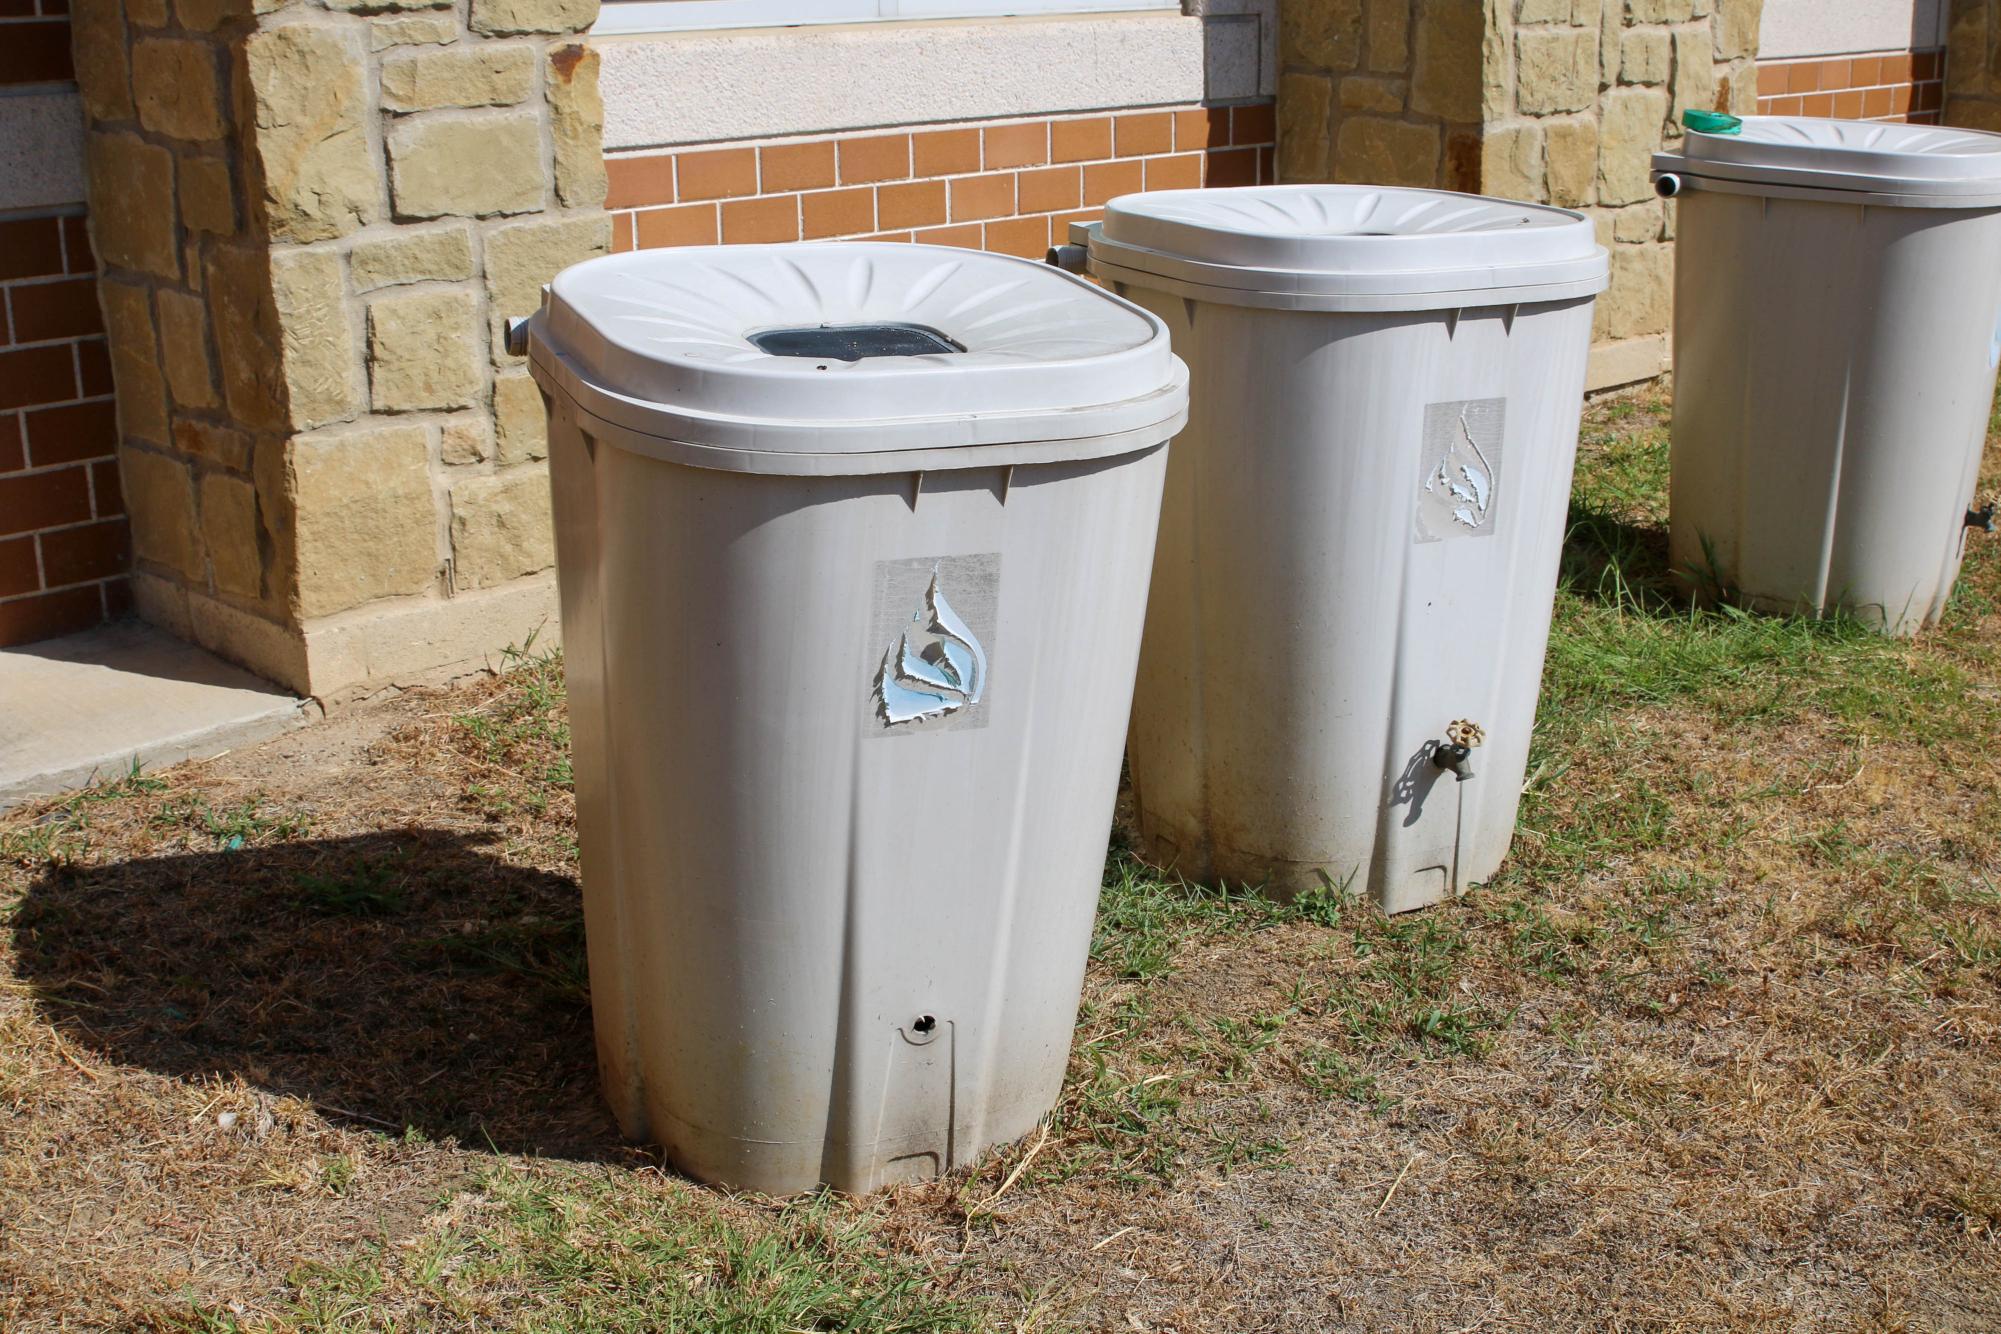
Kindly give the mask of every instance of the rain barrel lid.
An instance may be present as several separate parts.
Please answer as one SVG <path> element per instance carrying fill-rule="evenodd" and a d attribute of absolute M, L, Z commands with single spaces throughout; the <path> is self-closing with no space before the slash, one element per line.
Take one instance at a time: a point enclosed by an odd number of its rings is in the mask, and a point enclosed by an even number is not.
<path fill-rule="evenodd" d="M 539 376 L 560 378 L 573 396 L 619 406 L 626 423 L 692 443 L 763 452 L 848 452 L 1080 438 L 1164 420 L 1184 409 L 1186 379 L 1158 318 L 1098 287 L 1044 264 L 975 251 L 900 243 L 827 243 L 658 249 L 601 257 L 565 269 L 552 283 L 530 341 Z"/>
<path fill-rule="evenodd" d="M 1122 196 L 1108 203 L 1103 223 L 1089 233 L 1093 264 L 1107 276 L 1149 275 L 1215 291 L 1187 293 L 1228 301 L 1230 291 L 1291 298 L 1282 302 L 1247 299 L 1244 304 L 1284 304 L 1307 308 L 1396 310 L 1563 299 L 1597 293 L 1606 283 L 1607 257 L 1588 218 L 1569 210 L 1442 191 L 1350 185 L 1285 185 L 1223 189 L 1161 191 Z"/>
<path fill-rule="evenodd" d="M 1675 174 L 1701 182 L 1725 181 L 1741 185 L 1852 192 L 1915 205 L 1975 207 L 2001 200 L 2001 135 L 1939 126 L 1780 116 L 1746 116 L 1736 132 L 1721 135 L 1690 130 L 1677 151 L 1655 154 L 1655 175 Z"/>

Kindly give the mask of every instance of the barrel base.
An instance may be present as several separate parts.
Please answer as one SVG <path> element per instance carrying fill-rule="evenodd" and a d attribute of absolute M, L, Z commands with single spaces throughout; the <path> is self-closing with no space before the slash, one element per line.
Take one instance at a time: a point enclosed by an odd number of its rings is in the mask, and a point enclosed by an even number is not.
<path fill-rule="evenodd" d="M 1275 858 L 1214 841 L 1200 833 L 1174 829 L 1142 810 L 1138 816 L 1137 847 L 1143 861 L 1195 883 L 1233 890 L 1248 890 L 1287 904 L 1304 897 L 1368 900 L 1390 915 L 1423 909 L 1460 895 L 1498 873 L 1512 841 L 1503 838 L 1498 849 L 1469 847 L 1453 859 L 1458 863 L 1395 868 L 1380 865 L 1372 853 L 1304 859 Z"/>

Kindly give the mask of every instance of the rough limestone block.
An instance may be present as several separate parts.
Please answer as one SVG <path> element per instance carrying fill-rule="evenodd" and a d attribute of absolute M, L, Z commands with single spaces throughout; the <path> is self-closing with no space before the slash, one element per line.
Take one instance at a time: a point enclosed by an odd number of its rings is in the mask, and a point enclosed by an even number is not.
<path fill-rule="evenodd" d="M 429 473 L 427 431 L 418 424 L 300 435 L 289 442 L 287 491 L 293 516 L 294 556 L 293 586 L 297 615 L 311 617 L 342 610 L 377 598 L 421 592 L 434 586 L 438 566 L 435 510 Z"/>
<path fill-rule="evenodd" d="M 1544 131 L 1540 124 L 1529 122 L 1490 131 L 1482 138 L 1480 188 L 1482 192 L 1510 199 L 1539 201 L 1545 198 L 1546 182 Z"/>
<path fill-rule="evenodd" d="M 308 242 L 339 238 L 381 217 L 378 175 L 366 132 L 369 113 L 367 61 L 358 32 L 346 27 L 293 24 L 251 32 L 242 42 L 238 89 L 247 104 L 239 109 L 239 119 L 251 122 L 250 191 L 264 234 L 277 241 Z"/>
<path fill-rule="evenodd" d="M 1764 0 L 1717 0 L 1712 26 L 1716 54 L 1719 59 L 1731 60 L 1755 58 L 1758 48 Z"/>
<path fill-rule="evenodd" d="M 1548 201 L 1561 206 L 1576 207 L 1592 202 L 1598 162 L 1599 128 L 1595 119 L 1551 119 L 1544 123 Z"/>
<path fill-rule="evenodd" d="M 1756 114 L 1757 105 L 1756 62 L 1748 57 L 1720 67 L 1723 72 L 1719 76 L 1719 93 L 1716 103 L 1717 107 L 1740 116 Z"/>
<path fill-rule="evenodd" d="M 211 461 L 236 472 L 248 472 L 252 462 L 251 438 L 242 431 L 195 418 L 176 417 L 172 430 L 174 446 L 179 451 L 190 456 Z"/>
<path fill-rule="evenodd" d="M 1665 331 L 1671 323 L 1673 248 L 1660 244 L 1641 245 L 1614 245 L 1611 249 L 1611 285 L 1597 300 L 1605 337 L 1617 339 Z"/>
<path fill-rule="evenodd" d="M 1609 92 L 1602 98 L 1598 193 L 1600 204 L 1623 205 L 1654 197 L 1650 173 L 1652 153 L 1659 147 L 1669 107 L 1667 94 L 1658 89 L 1626 86 Z"/>
<path fill-rule="evenodd" d="M 242 478 L 211 472 L 201 478 L 200 493 L 201 530 L 216 591 L 229 596 L 256 600 L 263 592 L 256 494 L 252 484 Z"/>
<path fill-rule="evenodd" d="M 1716 87 L 1712 36 L 1706 25 L 1677 29 L 1674 38 L 1675 53 L 1673 87 L 1673 110 L 1677 112 L 1689 109 L 1715 109 Z"/>
<path fill-rule="evenodd" d="M 1638 244 L 1659 240 L 1663 229 L 1665 206 L 1662 201 L 1655 199 L 1631 205 L 1616 212 L 1613 216 L 1613 234 L 1617 243 Z"/>
<path fill-rule="evenodd" d="M 1281 76 L 1278 103 L 1278 126 L 1277 163 L 1280 180 L 1289 183 L 1327 181 L 1331 130 L 1332 87 L 1328 77 L 1287 73 Z"/>
<path fill-rule="evenodd" d="M 1487 71 L 1483 57 L 1487 29 L 1481 5 L 1464 0 L 1415 0 L 1415 48 L 1411 105 L 1414 111 L 1455 122 L 1474 123 L 1481 119 Z"/>
<path fill-rule="evenodd" d="M 225 128 L 214 48 L 207 42 L 158 38 L 140 40 L 132 50 L 131 71 L 138 117 L 144 129 L 183 140 L 206 141 L 222 138 Z"/>
<path fill-rule="evenodd" d="M 333 252 L 280 250 L 270 255 L 272 305 L 278 323 L 289 427 L 303 431 L 356 415 L 363 407 L 354 336 L 344 306 L 340 257 Z"/>
<path fill-rule="evenodd" d="M 1684 23 L 1695 16 L 1696 0 L 1627 0 L 1627 13 L 1629 22 L 1637 24 L 1670 23 Z"/>
<path fill-rule="evenodd" d="M 540 307 L 540 289 L 565 267 L 608 252 L 610 238 L 608 217 L 601 213 L 506 224 L 488 230 L 484 242 L 486 276 L 490 307 L 497 318 L 531 315 Z"/>
<path fill-rule="evenodd" d="M 201 297 L 172 289 L 160 289 L 155 298 L 164 370 L 177 408 L 213 408 L 220 402 L 208 353 L 206 306 Z"/>
<path fill-rule="evenodd" d="M 1410 0 L 1367 0 L 1365 32 L 1366 66 L 1373 72 L 1399 74 L 1408 72 L 1411 66 L 1409 29 L 1410 21 Z"/>
<path fill-rule="evenodd" d="M 127 35 L 121 0 L 72 0 L 70 11 L 71 42 L 74 67 L 84 108 L 93 121 L 114 121 L 134 118 L 135 110 L 131 93 Z"/>
<path fill-rule="evenodd" d="M 379 412 L 441 410 L 472 407 L 484 391 L 484 361 L 475 338 L 479 325 L 475 296 L 470 291 L 447 291 L 388 296 L 370 303 L 368 315 L 369 366 L 372 406 Z"/>
<path fill-rule="evenodd" d="M 119 427 L 122 435 L 164 445 L 169 438 L 165 380 L 159 365 L 152 311 L 146 288 L 106 278 L 98 283 L 113 373 Z"/>
<path fill-rule="evenodd" d="M 599 11 L 599 0 L 471 0 L 469 26 L 476 32 L 488 35 L 505 35 L 529 33 L 564 33 L 583 32 L 595 22 Z"/>
<path fill-rule="evenodd" d="M 1595 34 L 1587 29 L 1525 30 L 1517 34 L 1517 108 L 1524 113 L 1534 115 L 1582 111 L 1593 104 L 1598 88 L 1598 45 Z"/>
<path fill-rule="evenodd" d="M 458 590 L 489 587 L 550 568 L 555 562 L 549 486 L 546 470 L 540 467 L 510 468 L 492 475 L 471 475 L 454 483 L 451 493 L 452 520 L 453 584 Z"/>
<path fill-rule="evenodd" d="M 485 413 L 475 413 L 449 419 L 442 423 L 440 429 L 440 458 L 448 466 L 466 466 L 482 462 L 494 455 L 493 423 Z"/>
<path fill-rule="evenodd" d="M 1341 107 L 1346 111 L 1366 111 L 1395 116 L 1403 110 L 1408 85 L 1406 80 L 1358 75 L 1352 75 L 1340 80 L 1337 93 Z"/>
<path fill-rule="evenodd" d="M 1947 37 L 1945 83 L 1948 93 L 1977 96 L 1989 93 L 1990 26 L 1994 19 L 1991 4 L 1962 0 L 1953 6 Z M 1949 123 L 1964 124 L 1968 123 L 1953 118 Z"/>
<path fill-rule="evenodd" d="M 215 246 L 208 255 L 205 289 L 223 383 L 223 397 L 231 414 L 248 427 L 279 430 L 307 429 L 355 415 L 362 406 L 357 354 L 343 302 L 340 257 L 334 252 Z"/>
<path fill-rule="evenodd" d="M 550 110 L 557 194 L 564 206 L 595 207 L 603 204 L 607 193 L 607 178 L 602 146 L 604 110 L 599 84 L 600 57 L 595 49 L 576 44 L 564 44 L 549 51 L 545 83 Z"/>
<path fill-rule="evenodd" d="M 212 31 L 226 20 L 251 17 L 255 13 L 273 7 L 269 2 L 260 6 L 251 0 L 176 0 L 175 11 L 180 24 L 191 31 L 204 32 Z"/>
<path fill-rule="evenodd" d="M 287 424 L 276 312 L 271 301 L 268 253 L 260 248 L 215 246 L 206 258 L 203 288 L 215 337 L 225 402 L 231 415 L 252 428 L 286 429 Z"/>
<path fill-rule="evenodd" d="M 89 136 L 88 167 L 92 235 L 98 255 L 107 266 L 141 271 L 176 280 L 182 271 L 177 240 L 173 153 L 165 147 L 146 142 L 131 134 L 99 133 Z"/>
<path fill-rule="evenodd" d="M 449 117 L 430 115 L 410 117 L 391 126 L 386 136 L 394 210 L 399 217 L 484 216 L 530 212 L 544 207 L 545 174 L 538 117 L 532 112 L 492 112 Z"/>
<path fill-rule="evenodd" d="M 355 243 L 349 254 L 350 277 L 356 289 L 365 292 L 388 286 L 425 281 L 462 281 L 475 276 L 470 234 L 465 224 L 449 224 L 421 230 L 406 228 L 388 236 L 366 238 Z"/>
<path fill-rule="evenodd" d="M 1444 146 L 1437 184 L 1440 188 L 1463 193 L 1480 193 L 1480 185 L 1482 135 L 1477 127 L 1451 127 L 1444 133 Z"/>
<path fill-rule="evenodd" d="M 1601 0 L 1599 36 L 1600 46 L 1600 89 L 1612 86 L 1619 79 L 1623 36 L 1626 30 L 1623 23 L 1624 0 Z"/>
<path fill-rule="evenodd" d="M 202 557 L 199 549 L 193 487 L 187 467 L 179 460 L 146 450 L 123 447 L 119 451 L 122 494 L 130 522 L 135 555 L 142 561 L 164 566 L 189 580 L 201 581 L 204 577 Z"/>
<path fill-rule="evenodd" d="M 1618 82 L 1629 84 L 1660 85 L 1666 83 L 1671 73 L 1672 43 L 1668 29 L 1630 29 L 1621 37 Z"/>
<path fill-rule="evenodd" d="M 1517 23 L 1523 25 L 1551 23 L 1570 23 L 1572 16 L 1572 0 L 1519 0 L 1520 7 L 1516 17 Z"/>
<path fill-rule="evenodd" d="M 494 427 L 499 461 L 503 466 L 544 459 L 547 455 L 547 422 L 545 405 L 536 383 L 528 373 L 517 371 L 496 376 L 493 392 Z"/>
<path fill-rule="evenodd" d="M 2001 134 L 2001 102 L 1963 97 L 1949 99 L 1944 122 L 1950 125 Z"/>
<path fill-rule="evenodd" d="M 182 158 L 179 165 L 179 195 L 182 224 L 190 230 L 202 231 L 217 235 L 232 235 L 236 228 L 236 212 L 228 162 L 220 158 L 188 156 Z M 199 271 L 190 267 L 190 277 Z"/>
<path fill-rule="evenodd" d="M 396 46 L 425 44 L 442 45 L 457 41 L 459 30 L 455 16 L 448 14 L 416 14 L 404 16 L 387 16 L 371 20 L 368 31 L 371 50 L 380 51 Z"/>
<path fill-rule="evenodd" d="M 1280 6 L 1280 65 L 1340 73 L 1355 69 L 1361 62 L 1363 35 L 1362 0 L 1293 0 Z"/>
<path fill-rule="evenodd" d="M 1442 134 L 1437 127 L 1373 116 L 1355 116 L 1342 119 L 1336 144 L 1335 173 L 1336 181 L 1395 186 L 1429 187 L 1438 184 Z"/>
<path fill-rule="evenodd" d="M 391 112 L 405 113 L 444 108 L 468 108 L 516 104 L 526 99 L 534 89 L 535 50 L 527 45 L 493 43 L 436 51 L 393 53 L 383 59 L 380 74 L 382 106 Z"/>

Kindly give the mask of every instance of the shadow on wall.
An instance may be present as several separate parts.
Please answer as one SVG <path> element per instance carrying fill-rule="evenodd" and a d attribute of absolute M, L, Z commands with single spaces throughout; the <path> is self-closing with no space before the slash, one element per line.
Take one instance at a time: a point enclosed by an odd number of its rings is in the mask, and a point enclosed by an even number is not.
<path fill-rule="evenodd" d="M 52 1022 L 72 1039 L 112 1059 L 175 1077 L 238 1076 L 273 1093 L 304 1098 L 382 1129 L 414 1128 L 433 1138 L 456 1136 L 468 1146 L 585 1159 L 630 1158 L 598 1093 L 586 981 L 580 896 L 575 880 L 502 861 L 473 836 L 407 828 L 376 834 L 133 861 L 96 868 L 53 867 L 33 884 L 12 922 L 18 966 Z"/>

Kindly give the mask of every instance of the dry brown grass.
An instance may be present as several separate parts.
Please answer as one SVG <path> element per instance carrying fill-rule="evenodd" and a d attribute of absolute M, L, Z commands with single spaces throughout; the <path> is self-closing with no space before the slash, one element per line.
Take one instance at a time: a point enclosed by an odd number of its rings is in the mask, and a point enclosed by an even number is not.
<path fill-rule="evenodd" d="M 1308 1329 L 2001 1330 L 2001 761 L 2001 560 L 1983 547 L 1951 626 L 1913 647 L 1715 617 L 1689 623 L 1658 604 L 1660 399 L 1595 408 L 1537 763 L 1515 859 L 1498 882 L 1454 905 L 1393 922 L 1336 901 L 1289 909 L 1189 892 L 1115 856 L 1067 1093 L 1045 1139 L 1000 1150 L 972 1173 L 870 1200 L 778 1206 L 703 1192 L 619 1143 L 593 1088 L 560 696 L 549 665 L 377 707 L 251 752 L 13 815 L 0 832 L 0 1215 L 0 1326 L 23 1330 L 93 1327 L 1290 1330 Z"/>

